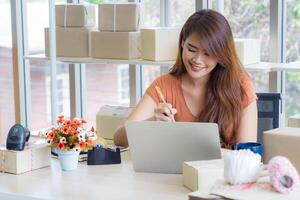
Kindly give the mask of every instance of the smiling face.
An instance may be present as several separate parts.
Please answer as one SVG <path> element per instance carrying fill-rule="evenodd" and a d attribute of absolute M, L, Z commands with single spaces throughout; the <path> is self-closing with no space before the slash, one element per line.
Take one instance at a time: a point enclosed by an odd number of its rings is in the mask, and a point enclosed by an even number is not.
<path fill-rule="evenodd" d="M 189 76 L 194 79 L 200 79 L 207 78 L 207 81 L 210 73 L 216 66 L 218 62 L 216 58 L 208 53 L 205 49 L 202 48 L 201 41 L 199 37 L 198 37 L 196 33 L 191 33 L 187 38 L 181 45 L 182 45 L 182 60 Z"/>

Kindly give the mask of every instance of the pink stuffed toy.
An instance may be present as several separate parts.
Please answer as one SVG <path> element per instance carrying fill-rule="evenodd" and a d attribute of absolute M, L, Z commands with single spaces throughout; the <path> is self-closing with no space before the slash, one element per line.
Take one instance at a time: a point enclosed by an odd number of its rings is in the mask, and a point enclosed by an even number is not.
<path fill-rule="evenodd" d="M 270 180 L 271 185 L 279 192 L 285 194 L 286 194 L 292 191 L 298 186 L 299 182 L 299 176 L 297 171 L 290 161 L 286 158 L 282 156 L 276 156 L 269 161 L 268 165 L 268 169 Z"/>

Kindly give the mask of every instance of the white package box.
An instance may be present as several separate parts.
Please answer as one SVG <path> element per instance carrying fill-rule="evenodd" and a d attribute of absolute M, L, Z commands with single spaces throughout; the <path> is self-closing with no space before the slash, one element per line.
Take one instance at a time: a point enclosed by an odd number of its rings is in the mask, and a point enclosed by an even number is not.
<path fill-rule="evenodd" d="M 56 26 L 67 27 L 91 27 L 95 26 L 95 12 L 96 7 L 92 4 L 58 4 L 56 5 L 55 6 Z"/>
<path fill-rule="evenodd" d="M 288 158 L 295 167 L 297 170 L 299 174 L 300 172 L 300 138 L 300 128 L 288 127 L 281 127 L 283 128 L 279 128 L 270 130 L 264 132 L 263 142 L 264 148 L 263 159 L 264 163 L 268 163 L 270 159 L 276 156 L 283 156 Z"/>
<path fill-rule="evenodd" d="M 96 119 L 96 129 L 99 134 L 100 132 L 100 136 L 106 139 L 113 139 L 114 134 L 117 128 L 118 128 L 125 123 L 124 122 L 132 110 L 134 108 L 129 107 L 113 106 L 109 105 L 105 105 L 100 108 L 100 109 L 97 114 Z"/>
<path fill-rule="evenodd" d="M 239 58 L 242 64 L 245 65 L 253 64 L 261 62 L 260 61 L 260 40 L 258 39 L 245 39 L 235 38 L 234 41 L 236 50 Z"/>
<path fill-rule="evenodd" d="M 178 51 L 178 45 L 180 30 L 179 28 L 165 27 L 157 27 L 153 28 L 145 28 L 141 29 L 141 44 L 142 48 L 141 55 L 142 59 L 156 61 L 161 61 L 176 60 L 177 55 Z"/>
<path fill-rule="evenodd" d="M 183 185 L 192 190 L 193 191 L 198 191 L 198 190 L 206 194 L 210 194 L 209 193 L 210 188 L 214 185 L 216 180 L 221 179 L 223 179 L 224 169 L 224 160 L 222 159 L 216 159 L 214 160 L 192 161 L 183 163 Z"/>
<path fill-rule="evenodd" d="M 288 119 L 288 127 L 296 127 L 300 128 L 300 114 L 295 114 L 297 115 L 290 116 Z"/>
<path fill-rule="evenodd" d="M 130 32 L 134 32 L 139 30 L 140 14 L 140 4 L 138 3 L 134 3 L 131 2 L 127 3 L 121 3 L 99 4 L 98 8 L 99 12 L 98 19 L 98 26 L 100 31 L 111 31 Z"/>
<path fill-rule="evenodd" d="M 14 174 L 18 174 L 26 172 L 44 167 L 50 166 L 51 156 L 51 148 L 46 144 L 44 139 L 40 139 L 44 142 L 42 143 L 38 143 L 40 142 L 34 143 L 30 142 L 29 145 L 26 145 L 23 151 L 19 151 L 7 150 L 5 146 L 3 145 L 0 146 L 0 171 Z"/>

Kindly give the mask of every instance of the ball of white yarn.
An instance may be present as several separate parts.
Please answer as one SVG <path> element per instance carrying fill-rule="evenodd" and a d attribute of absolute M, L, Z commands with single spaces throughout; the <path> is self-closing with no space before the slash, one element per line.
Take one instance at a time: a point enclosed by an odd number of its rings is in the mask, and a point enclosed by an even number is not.
<path fill-rule="evenodd" d="M 243 150 L 237 150 L 229 152 L 228 153 L 224 155 L 224 179 L 231 184 L 235 185 L 240 184 L 251 183 L 256 181 L 260 170 L 261 157 L 260 155 L 249 150 Z"/>

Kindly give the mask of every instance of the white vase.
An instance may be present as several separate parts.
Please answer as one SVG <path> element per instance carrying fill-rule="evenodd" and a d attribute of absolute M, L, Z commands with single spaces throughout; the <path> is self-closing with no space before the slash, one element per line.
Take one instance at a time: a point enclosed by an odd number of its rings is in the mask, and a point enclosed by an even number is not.
<path fill-rule="evenodd" d="M 58 150 L 58 157 L 60 162 L 61 168 L 62 170 L 67 171 L 73 170 L 77 168 L 78 165 L 79 151 L 77 151 L 73 149 L 73 150 L 66 151 Z"/>

